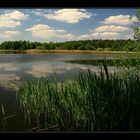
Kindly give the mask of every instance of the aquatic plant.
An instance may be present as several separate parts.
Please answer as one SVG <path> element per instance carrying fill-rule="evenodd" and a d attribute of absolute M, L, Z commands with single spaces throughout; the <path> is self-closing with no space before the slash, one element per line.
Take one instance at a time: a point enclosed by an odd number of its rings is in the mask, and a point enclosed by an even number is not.
<path fill-rule="evenodd" d="M 17 93 L 17 98 L 22 108 L 25 115 L 25 118 L 29 125 L 32 131 L 34 130 L 39 131 L 94 131 L 135 131 L 140 130 L 140 92 L 140 77 L 139 73 L 135 73 L 127 74 L 124 78 L 115 73 L 111 74 L 108 74 L 107 67 L 104 63 L 105 72 L 102 70 L 99 74 L 93 73 L 89 70 L 80 72 L 78 78 L 71 80 L 65 79 L 65 81 L 59 84 L 55 78 L 49 81 L 47 77 L 36 80 L 32 79 L 23 82 L 20 89 Z"/>

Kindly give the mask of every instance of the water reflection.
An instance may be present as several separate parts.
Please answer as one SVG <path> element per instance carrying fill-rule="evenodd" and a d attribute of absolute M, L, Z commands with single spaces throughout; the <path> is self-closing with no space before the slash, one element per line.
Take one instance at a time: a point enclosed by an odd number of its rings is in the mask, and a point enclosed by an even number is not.
<path fill-rule="evenodd" d="M 85 70 L 89 69 L 94 72 L 99 73 L 101 68 L 101 66 L 94 66 L 82 64 L 79 64 L 67 63 L 63 61 L 70 60 L 89 60 L 102 59 L 105 57 L 103 56 L 96 55 L 90 54 L 76 54 L 78 55 L 72 54 L 67 55 L 63 54 L 43 54 L 39 55 L 25 54 L 19 54 L 15 55 L 0 55 L 0 85 L 7 87 L 13 82 L 18 82 L 28 78 L 29 77 L 35 77 L 37 78 L 46 76 L 46 75 L 51 78 L 51 76 L 55 73 L 58 77 L 59 79 L 63 79 L 62 77 L 68 76 L 67 77 L 75 76 L 78 74 L 79 70 Z M 115 67 L 109 67 L 109 71 L 112 72 L 117 71 L 117 68 Z M 108 57 L 108 59 L 113 59 L 112 55 L 111 57 Z"/>
<path fill-rule="evenodd" d="M 25 73 L 30 74 L 35 77 L 43 77 L 49 74 L 54 72 L 53 69 L 53 68 L 50 63 L 46 63 L 40 64 L 41 63 L 37 64 L 31 65 L 32 66 L 28 69 L 24 71 Z"/>
<path fill-rule="evenodd" d="M 9 63 L 0 63 L 0 74 L 3 70 L 6 71 L 14 71 L 18 70 L 18 67 L 16 63 L 11 63 L 13 62 Z"/>

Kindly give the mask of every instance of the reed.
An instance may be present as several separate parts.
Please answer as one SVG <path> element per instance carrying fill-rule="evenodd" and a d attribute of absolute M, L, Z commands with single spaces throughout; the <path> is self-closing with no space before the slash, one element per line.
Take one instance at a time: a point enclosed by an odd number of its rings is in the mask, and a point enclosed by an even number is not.
<path fill-rule="evenodd" d="M 104 64 L 105 73 L 102 69 L 100 74 L 93 73 L 89 70 L 80 72 L 78 78 L 71 80 L 65 79 L 65 81 L 59 84 L 54 77 L 50 82 L 47 77 L 36 80 L 31 79 L 24 82 L 23 83 L 17 93 L 17 98 L 23 111 L 25 115 L 25 118 L 31 128 L 35 128 L 36 131 L 86 131 L 90 132 L 97 131 L 139 131 L 140 129 L 140 77 L 139 73 L 134 72 L 130 74 L 126 74 L 125 77 L 115 73 L 111 74 L 108 73 L 107 66 Z"/>
<path fill-rule="evenodd" d="M 8 131 L 9 131 L 9 127 L 10 129 L 8 122 L 9 122 L 8 119 L 18 116 L 16 114 L 6 115 L 5 106 L 4 108 L 3 104 L 0 104 L 0 131 L 5 131 L 3 132 Z"/>

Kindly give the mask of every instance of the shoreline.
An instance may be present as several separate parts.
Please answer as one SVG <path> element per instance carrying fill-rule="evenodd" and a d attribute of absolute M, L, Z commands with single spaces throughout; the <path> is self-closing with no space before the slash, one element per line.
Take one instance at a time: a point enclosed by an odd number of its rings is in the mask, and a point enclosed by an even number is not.
<path fill-rule="evenodd" d="M 82 53 L 97 54 L 140 54 L 140 52 L 133 52 L 119 51 L 102 51 L 88 50 L 45 50 L 33 49 L 29 49 L 27 50 L 0 50 L 0 54 L 37 54 L 52 53 Z"/>

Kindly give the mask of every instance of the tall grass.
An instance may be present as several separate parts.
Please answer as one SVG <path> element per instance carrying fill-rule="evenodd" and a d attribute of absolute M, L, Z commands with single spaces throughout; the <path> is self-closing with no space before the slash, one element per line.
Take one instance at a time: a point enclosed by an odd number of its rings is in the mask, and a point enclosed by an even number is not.
<path fill-rule="evenodd" d="M 105 73 L 102 71 L 98 75 L 88 70 L 86 72 L 82 71 L 76 79 L 70 80 L 66 79 L 63 83 L 58 83 L 55 78 L 50 81 L 46 78 L 41 78 L 37 80 L 29 80 L 24 82 L 21 87 L 17 94 L 17 97 L 25 115 L 25 118 L 30 128 L 34 128 L 38 131 L 92 131 L 140 131 L 140 77 L 139 73 L 133 73 L 125 75 L 125 77 L 120 76 L 117 74 L 108 74 L 106 65 L 104 65 Z"/>
<path fill-rule="evenodd" d="M 7 116 L 5 110 L 4 106 L 2 105 L 4 104 L 0 104 L 0 131 L 8 131 L 9 130 L 8 123 L 9 122 L 7 122 L 9 118 L 12 118 L 16 116 L 17 115 L 13 114 Z"/>

